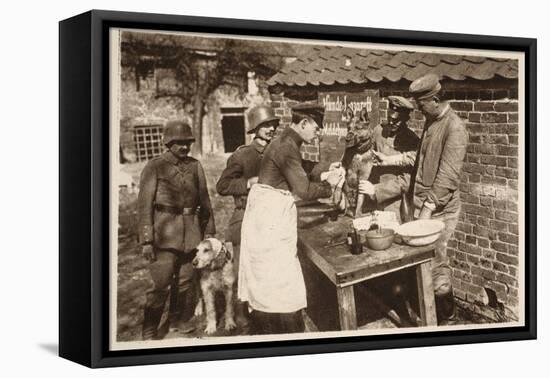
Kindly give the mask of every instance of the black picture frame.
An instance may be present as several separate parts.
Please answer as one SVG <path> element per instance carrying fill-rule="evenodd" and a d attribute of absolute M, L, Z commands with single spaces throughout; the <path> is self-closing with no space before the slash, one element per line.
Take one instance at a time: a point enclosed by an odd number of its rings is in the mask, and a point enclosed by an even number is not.
<path fill-rule="evenodd" d="M 60 22 L 59 27 L 59 78 L 60 155 L 59 296 L 59 356 L 90 367 L 149 364 L 350 351 L 534 339 L 537 333 L 536 300 L 536 78 L 537 45 L 536 39 L 396 30 L 198 17 L 93 10 Z M 108 32 L 110 27 L 128 28 L 327 40 L 515 51 L 524 52 L 526 57 L 525 106 L 526 215 L 525 220 L 525 327 L 478 329 L 442 332 L 332 338 L 313 340 L 300 340 L 206 346 L 110 351 L 108 345 L 109 305 L 109 225 L 109 45 Z"/>

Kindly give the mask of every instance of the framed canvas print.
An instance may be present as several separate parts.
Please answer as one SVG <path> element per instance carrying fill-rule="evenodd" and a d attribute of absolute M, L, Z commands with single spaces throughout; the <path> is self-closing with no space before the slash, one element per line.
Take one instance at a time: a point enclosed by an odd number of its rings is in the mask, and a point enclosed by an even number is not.
<path fill-rule="evenodd" d="M 527 339 L 536 338 L 535 270 L 536 196 L 536 39 L 515 38 L 102 11 L 92 11 L 60 22 L 60 356 L 93 367 L 98 367 Z"/>

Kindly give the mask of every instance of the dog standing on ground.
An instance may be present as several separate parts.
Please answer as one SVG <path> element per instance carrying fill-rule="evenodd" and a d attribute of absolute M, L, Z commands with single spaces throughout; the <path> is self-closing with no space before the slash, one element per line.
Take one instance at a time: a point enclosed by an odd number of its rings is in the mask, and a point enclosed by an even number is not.
<path fill-rule="evenodd" d="M 201 316 L 203 312 L 203 304 L 206 311 L 206 323 L 205 333 L 209 335 L 215 333 L 217 328 L 215 305 L 215 294 L 219 291 L 223 291 L 225 298 L 225 330 L 229 331 L 237 327 L 234 318 L 234 300 L 233 293 L 235 280 L 235 276 L 233 264 L 233 256 L 224 243 L 214 238 L 209 238 L 200 242 L 196 249 L 196 255 L 192 263 L 194 268 L 199 271 L 200 279 L 201 298 L 198 302 L 195 311 L 195 316 Z"/>

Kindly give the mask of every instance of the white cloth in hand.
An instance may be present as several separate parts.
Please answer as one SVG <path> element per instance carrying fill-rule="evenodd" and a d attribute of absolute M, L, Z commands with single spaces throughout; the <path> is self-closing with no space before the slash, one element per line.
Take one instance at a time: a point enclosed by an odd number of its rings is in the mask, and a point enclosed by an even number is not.
<path fill-rule="evenodd" d="M 359 182 L 358 191 L 359 193 L 367 195 L 370 197 L 373 197 L 375 193 L 375 187 L 372 183 L 367 180 L 360 180 Z"/>

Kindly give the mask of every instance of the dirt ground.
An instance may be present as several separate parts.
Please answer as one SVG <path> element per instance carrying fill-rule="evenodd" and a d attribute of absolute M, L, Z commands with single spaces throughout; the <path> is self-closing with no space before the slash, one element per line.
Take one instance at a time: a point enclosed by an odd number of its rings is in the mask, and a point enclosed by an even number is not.
<path fill-rule="evenodd" d="M 148 275 L 147 264 L 140 256 L 140 248 L 138 244 L 136 224 L 137 220 L 136 204 L 137 193 L 128 183 L 128 188 L 121 188 L 119 194 L 119 233 L 118 266 L 117 328 L 118 341 L 131 341 L 140 340 L 141 334 L 142 313 L 145 292 L 152 287 L 152 283 Z M 233 199 L 229 197 L 222 197 L 215 192 L 215 184 L 225 166 L 227 155 L 209 155 L 201 160 L 207 177 L 209 191 L 215 214 L 215 219 L 218 238 L 223 239 L 226 225 L 231 215 L 233 207 Z M 364 319 L 364 324 L 360 327 L 369 329 L 382 328 L 392 328 L 396 326 L 382 312 L 375 312 L 367 314 L 358 314 L 359 320 Z M 174 330 L 166 334 L 165 338 L 186 337 L 203 337 L 204 319 L 200 318 L 189 322 L 196 327 L 194 331 L 184 334 Z M 137 185 L 144 163 L 126 164 L 121 170 L 127 182 L 134 181 Z M 486 320 L 463 309 L 458 310 L 459 317 L 453 324 L 485 323 Z M 240 326 L 229 334 L 235 335 L 247 333 L 247 329 Z M 229 335 L 219 326 L 220 331 L 217 335 Z M 306 328 L 310 324 L 306 320 Z"/>

